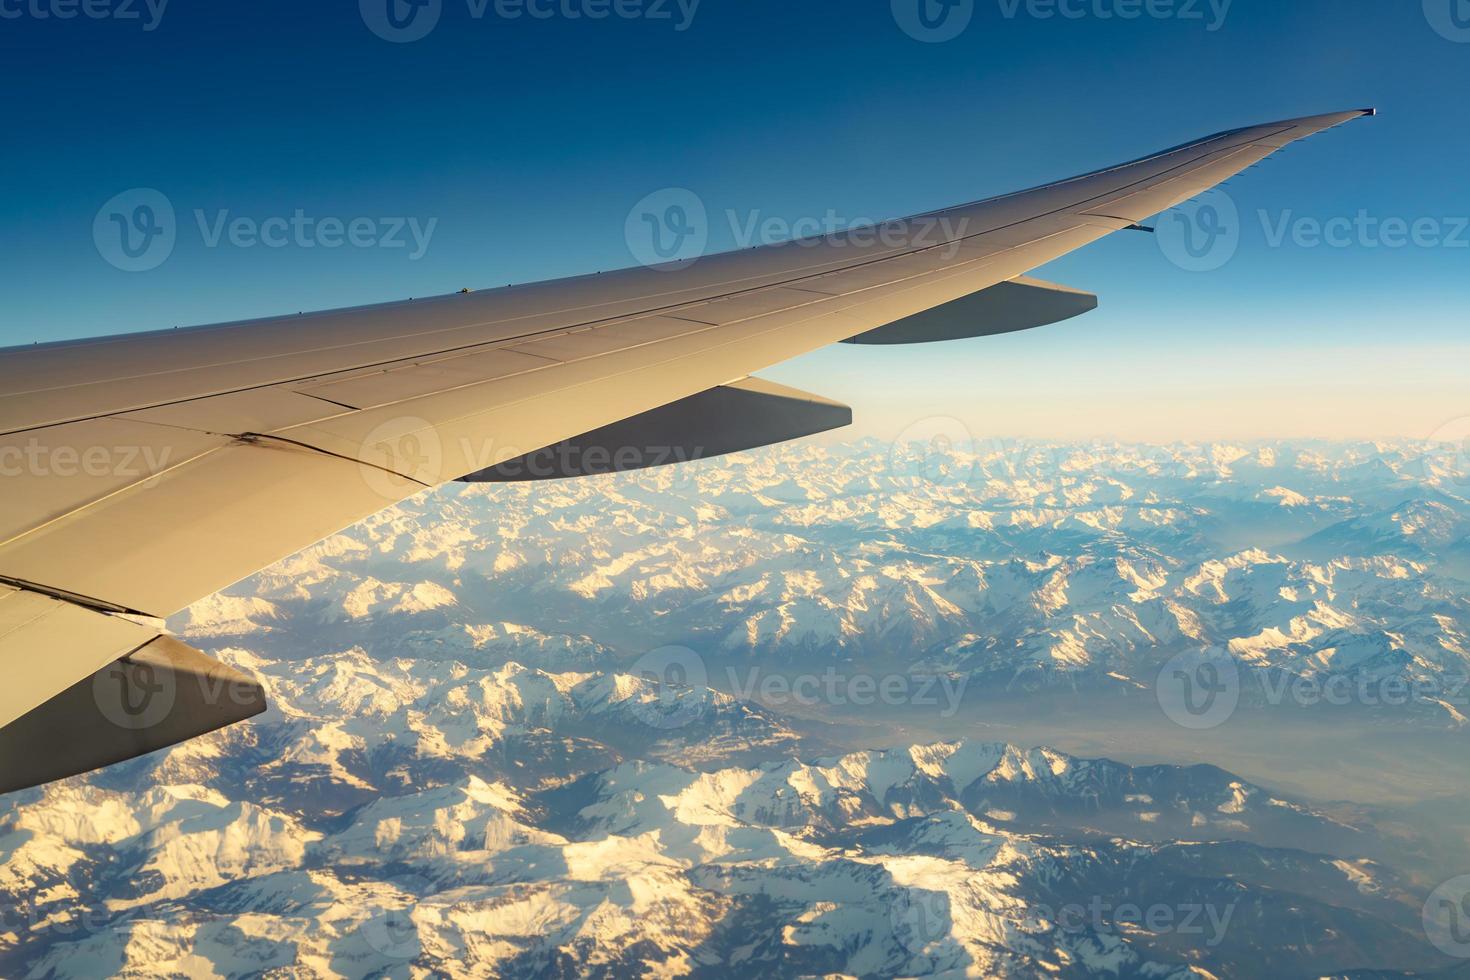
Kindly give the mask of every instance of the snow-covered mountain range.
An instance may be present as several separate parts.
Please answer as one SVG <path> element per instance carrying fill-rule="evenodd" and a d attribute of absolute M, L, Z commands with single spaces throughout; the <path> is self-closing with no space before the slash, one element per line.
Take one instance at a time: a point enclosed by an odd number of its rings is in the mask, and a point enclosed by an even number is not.
<path fill-rule="evenodd" d="M 1460 738 L 1459 680 L 1470 672 L 1467 473 L 1439 448 L 1422 446 L 890 446 L 871 443 L 789 447 L 632 476 L 521 487 L 460 487 L 422 496 L 196 605 L 171 625 L 190 642 L 263 680 L 273 707 L 261 718 L 160 754 L 0 801 L 0 976 L 704 976 L 1246 977 L 1455 971 L 1466 965 L 1424 935 L 1425 899 L 1447 871 L 1445 851 L 1398 815 L 1280 792 L 1208 765 L 1132 765 L 979 738 L 959 724 L 951 737 L 875 749 L 853 742 L 821 683 L 799 717 L 722 681 L 745 670 L 929 680 L 944 695 L 1021 703 L 1061 684 L 1084 699 L 1131 691 L 1151 707 L 1163 664 L 1203 650 L 1270 684 L 1350 678 L 1359 686 L 1403 683 L 1407 701 L 1345 706 L 1387 730 Z"/>
<path fill-rule="evenodd" d="M 0 818 L 0 895 L 10 910 L 0 931 L 0 970 L 33 976 L 808 976 L 1181 976 L 1250 975 L 1269 961 L 1302 969 L 1384 962 L 1422 968 L 1448 964 L 1416 931 L 1423 888 L 1387 862 L 1396 851 L 1364 823 L 1273 794 L 1212 767 L 1132 767 L 1002 744 L 965 741 L 811 758 L 781 721 L 707 690 L 686 689 L 700 720 L 655 741 L 645 720 L 664 695 L 642 678 L 409 660 L 377 665 L 355 652 L 298 662 L 267 662 L 240 651 L 229 659 L 267 679 L 275 707 L 263 720 L 102 774 L 19 795 Z M 1311 950 L 1278 947 L 1282 937 L 1319 936 Z"/>
<path fill-rule="evenodd" d="M 1187 651 L 1224 650 L 1254 682 L 1243 685 L 1256 701 L 1292 682 L 1404 683 L 1416 694 L 1394 714 L 1436 726 L 1460 726 L 1470 706 L 1470 482 L 1434 447 L 1364 445 L 1281 446 L 1045 446 L 1010 444 L 896 448 L 871 441 L 832 447 L 801 445 L 630 476 L 525 486 L 457 488 L 419 498 L 194 607 L 177 625 L 186 637 L 206 648 L 249 635 L 251 648 L 294 657 L 354 641 L 373 656 L 449 656 L 508 642 L 522 663 L 555 670 L 629 668 L 650 651 L 675 643 L 696 652 L 715 686 L 730 688 L 728 664 L 807 668 L 830 663 L 967 678 L 966 697 L 1013 697 L 1018 686 L 1152 688 L 1169 659 Z"/>

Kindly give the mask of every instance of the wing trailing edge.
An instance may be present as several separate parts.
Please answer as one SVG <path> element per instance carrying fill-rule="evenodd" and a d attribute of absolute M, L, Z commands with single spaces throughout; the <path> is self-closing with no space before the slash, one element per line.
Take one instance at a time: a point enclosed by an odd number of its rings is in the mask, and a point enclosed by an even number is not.
<path fill-rule="evenodd" d="M 974 338 L 1023 331 L 1064 321 L 1096 309 L 1099 299 L 1093 294 L 1040 280 L 1018 277 L 946 304 L 925 311 L 849 339 L 845 343 L 863 345 L 908 345 Z"/>
<path fill-rule="evenodd" d="M 160 635 L 124 658 L 101 668 L 0 729 L 0 793 L 12 792 L 139 757 L 260 714 L 267 706 L 262 686 L 245 675 L 168 636 Z M 35 650 L 35 659 L 44 659 L 49 651 Z"/>
<path fill-rule="evenodd" d="M 524 482 L 570 478 L 638 470 L 700 460 L 786 442 L 852 424 L 852 409 L 846 405 L 757 378 L 747 378 L 691 396 L 464 477 L 461 482 L 484 483 Z"/>

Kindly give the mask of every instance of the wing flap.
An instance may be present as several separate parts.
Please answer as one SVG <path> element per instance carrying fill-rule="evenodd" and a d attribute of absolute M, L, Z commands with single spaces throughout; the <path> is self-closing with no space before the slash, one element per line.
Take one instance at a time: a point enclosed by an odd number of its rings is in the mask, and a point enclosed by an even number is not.
<path fill-rule="evenodd" d="M 0 684 L 0 726 L 5 726 L 72 685 L 75 681 L 145 645 L 159 635 L 160 630 L 120 616 L 111 615 L 30 590 L 0 584 L 0 668 L 5 682 Z"/>
<path fill-rule="evenodd" d="M 1099 303 L 1095 295 L 1044 281 L 1018 277 L 944 305 L 936 307 L 849 339 L 846 343 L 864 345 L 918 344 L 980 337 L 1027 330 L 1064 321 L 1095 309 Z"/>
<path fill-rule="evenodd" d="M 15 791 L 131 759 L 247 719 L 266 710 L 265 692 L 255 680 L 167 636 L 160 636 L 121 660 L 109 663 L 0 729 L 0 793 Z"/>
<path fill-rule="evenodd" d="M 781 443 L 851 425 L 853 412 L 849 406 L 760 379 L 749 378 L 691 396 L 462 478 L 463 482 L 494 483 L 551 480 L 631 471 L 696 461 Z"/>

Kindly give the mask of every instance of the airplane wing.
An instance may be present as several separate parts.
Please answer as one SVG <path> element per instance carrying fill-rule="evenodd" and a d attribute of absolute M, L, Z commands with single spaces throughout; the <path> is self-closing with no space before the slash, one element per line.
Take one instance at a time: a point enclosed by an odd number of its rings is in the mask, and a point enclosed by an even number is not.
<path fill-rule="evenodd" d="M 1198 195 L 1294 141 L 1369 113 L 1365 109 L 1237 129 L 1093 174 L 882 226 L 649 268 L 344 310 L 0 351 L 0 675 L 0 792 L 25 787 L 133 757 L 259 713 L 266 702 L 254 682 L 165 635 L 164 617 L 424 489 L 458 480 L 509 481 L 610 472 L 766 445 L 849 423 L 847 407 L 753 378 L 754 372 L 831 343 L 913 343 L 999 333 L 1063 320 L 1097 305 L 1089 294 L 1023 277 L 1027 271 Z"/>

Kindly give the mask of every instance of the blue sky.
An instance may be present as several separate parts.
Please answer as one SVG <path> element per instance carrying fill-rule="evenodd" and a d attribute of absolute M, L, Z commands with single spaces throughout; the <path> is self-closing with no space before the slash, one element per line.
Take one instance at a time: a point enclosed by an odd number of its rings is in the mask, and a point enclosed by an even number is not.
<path fill-rule="evenodd" d="M 1423 438 L 1470 411 L 1465 310 L 1470 299 L 1470 203 L 1464 164 L 1470 157 L 1470 1 L 1347 3 L 1300 0 L 963 0 L 926 35 L 914 0 L 810 4 L 750 0 L 431 0 L 415 21 L 399 0 L 400 23 L 434 29 L 406 44 L 388 41 L 387 0 L 230 4 L 172 0 L 80 0 L 0 0 L 0 77 L 6 82 L 6 152 L 0 156 L 0 253 L 6 289 L 0 343 L 16 344 L 331 307 L 568 275 L 632 264 L 625 219 L 644 195 L 675 186 L 692 190 L 707 209 L 711 250 L 740 244 L 736 229 L 753 220 L 889 218 L 997 194 L 1107 165 L 1232 126 L 1336 109 L 1376 105 L 1383 113 L 1291 149 L 1225 188 L 1240 217 L 1230 260 L 1212 271 L 1186 271 L 1149 235 L 1118 235 L 1039 271 L 1040 275 L 1100 293 L 1102 309 L 1056 328 L 950 346 L 822 351 L 767 374 L 854 403 L 865 432 L 895 432 L 926 416 L 954 416 L 983 434 L 1148 438 L 1404 435 Z M 157 188 L 176 211 L 175 247 L 155 269 L 129 273 L 108 262 L 93 235 L 103 203 L 135 188 Z M 359 219 L 362 244 L 270 247 L 210 230 L 241 217 L 257 228 L 299 214 L 310 221 Z M 1389 247 L 1381 222 L 1419 227 L 1419 242 Z M 1341 246 L 1313 243 L 1312 227 L 1338 220 Z"/>

